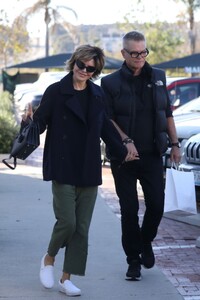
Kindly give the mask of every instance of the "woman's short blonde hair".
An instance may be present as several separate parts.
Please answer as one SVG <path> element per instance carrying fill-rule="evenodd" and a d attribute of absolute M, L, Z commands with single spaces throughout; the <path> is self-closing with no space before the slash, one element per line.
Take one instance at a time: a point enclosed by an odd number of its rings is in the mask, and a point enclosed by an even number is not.
<path fill-rule="evenodd" d="M 71 57 L 66 63 L 67 70 L 72 71 L 73 71 L 74 65 L 76 61 L 77 60 L 84 61 L 88 61 L 92 59 L 94 59 L 95 67 L 96 69 L 92 76 L 92 78 L 96 78 L 101 73 L 104 66 L 105 60 L 105 56 L 103 50 L 98 47 L 93 46 L 89 45 L 82 45 L 78 47 L 72 55 Z"/>

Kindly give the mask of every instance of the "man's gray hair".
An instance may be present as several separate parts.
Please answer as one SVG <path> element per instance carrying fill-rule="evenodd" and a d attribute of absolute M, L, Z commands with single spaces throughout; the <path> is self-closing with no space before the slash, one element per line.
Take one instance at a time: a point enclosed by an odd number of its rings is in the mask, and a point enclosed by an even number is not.
<path fill-rule="evenodd" d="M 129 41 L 129 40 L 140 41 L 146 41 L 144 34 L 138 31 L 133 31 L 126 33 L 123 38 L 123 43 Z"/>

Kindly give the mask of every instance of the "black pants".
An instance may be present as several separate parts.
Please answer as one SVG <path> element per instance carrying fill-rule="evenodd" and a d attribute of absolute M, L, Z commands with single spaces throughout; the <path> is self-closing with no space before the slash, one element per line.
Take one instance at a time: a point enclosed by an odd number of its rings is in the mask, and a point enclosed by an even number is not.
<path fill-rule="evenodd" d="M 111 161 L 111 168 L 115 183 L 116 192 L 119 198 L 121 211 L 122 241 L 123 248 L 127 257 L 127 262 L 129 263 L 134 259 L 138 258 L 141 251 L 142 244 L 150 242 L 156 237 L 157 231 L 163 214 L 164 204 L 164 192 L 163 169 L 162 157 L 152 154 L 141 155 L 139 160 L 126 163 L 121 165 L 116 161 Z M 137 189 L 137 180 L 139 180 L 143 190 L 146 209 L 141 226 L 140 226 L 138 217 L 139 205 Z"/>

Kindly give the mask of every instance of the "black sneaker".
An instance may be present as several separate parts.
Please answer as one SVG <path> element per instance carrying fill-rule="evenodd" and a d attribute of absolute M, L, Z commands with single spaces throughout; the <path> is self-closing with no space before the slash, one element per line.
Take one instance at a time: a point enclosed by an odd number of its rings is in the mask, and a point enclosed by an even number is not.
<path fill-rule="evenodd" d="M 152 247 L 151 243 L 148 243 L 143 245 L 143 249 L 141 255 L 141 263 L 144 267 L 149 269 L 153 267 L 155 263 L 155 258 Z"/>
<path fill-rule="evenodd" d="M 131 280 L 137 281 L 141 280 L 141 266 L 139 260 L 133 260 L 129 265 L 126 275 L 130 281 Z"/>

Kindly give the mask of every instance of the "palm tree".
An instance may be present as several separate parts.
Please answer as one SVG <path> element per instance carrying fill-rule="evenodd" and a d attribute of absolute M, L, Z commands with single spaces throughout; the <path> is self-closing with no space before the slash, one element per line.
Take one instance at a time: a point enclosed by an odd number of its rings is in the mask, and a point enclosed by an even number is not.
<path fill-rule="evenodd" d="M 46 28 L 45 41 L 45 56 L 49 56 L 49 25 L 53 19 L 54 25 L 57 24 L 62 23 L 63 27 L 67 30 L 70 36 L 74 42 L 74 44 L 77 44 L 77 38 L 75 26 L 74 26 L 68 22 L 67 23 L 59 12 L 61 9 L 65 9 L 71 12 L 72 12 L 76 19 L 78 18 L 78 17 L 76 13 L 72 8 L 65 6 L 55 6 L 54 8 L 52 4 L 51 6 L 51 0 L 38 0 L 33 6 L 28 8 L 23 11 L 21 15 L 16 18 L 18 18 L 22 16 L 26 19 L 28 24 L 28 17 L 36 14 L 43 10 L 44 12 L 44 20 Z"/>
<path fill-rule="evenodd" d="M 200 0 L 180 0 L 186 5 L 187 15 L 188 13 L 189 31 L 189 36 L 190 42 L 191 54 L 194 54 L 196 49 L 196 43 L 197 37 L 195 33 L 195 19 L 194 17 L 196 10 L 200 8 Z"/>

